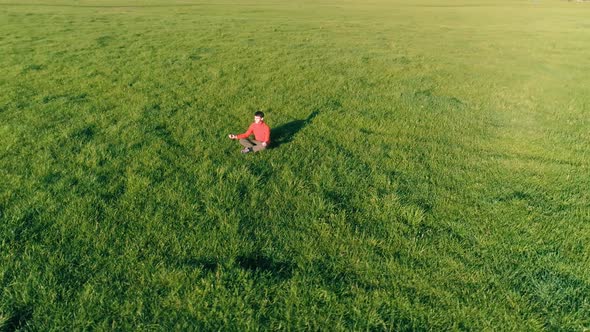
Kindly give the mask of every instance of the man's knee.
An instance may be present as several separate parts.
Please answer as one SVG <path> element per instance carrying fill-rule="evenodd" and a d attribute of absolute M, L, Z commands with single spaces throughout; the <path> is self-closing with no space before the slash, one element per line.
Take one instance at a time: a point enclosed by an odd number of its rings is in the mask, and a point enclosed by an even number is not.
<path fill-rule="evenodd" d="M 240 139 L 239 142 L 242 146 L 247 147 L 252 147 L 253 145 L 251 141 L 249 139 L 245 138 L 244 139 Z"/>
<path fill-rule="evenodd" d="M 261 145 L 263 144 L 258 144 L 252 148 L 256 152 L 264 150 L 268 147 L 266 146 Z"/>

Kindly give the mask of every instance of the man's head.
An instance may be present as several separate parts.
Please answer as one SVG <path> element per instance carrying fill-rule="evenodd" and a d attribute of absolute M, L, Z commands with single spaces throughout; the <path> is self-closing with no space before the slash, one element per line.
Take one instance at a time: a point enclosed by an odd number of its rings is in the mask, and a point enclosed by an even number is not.
<path fill-rule="evenodd" d="M 258 124 L 259 123 L 261 123 L 264 119 L 264 113 L 261 111 L 256 111 L 254 115 L 254 122 Z"/>

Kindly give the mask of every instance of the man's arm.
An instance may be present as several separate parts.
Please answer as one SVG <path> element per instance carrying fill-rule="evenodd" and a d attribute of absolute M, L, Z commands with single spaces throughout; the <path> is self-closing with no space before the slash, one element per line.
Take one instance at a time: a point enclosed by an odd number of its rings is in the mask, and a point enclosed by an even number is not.
<path fill-rule="evenodd" d="M 234 134 L 234 139 L 241 139 L 249 137 L 253 132 L 253 130 L 252 125 L 250 125 L 246 132 L 241 134 L 235 135 Z"/>
<path fill-rule="evenodd" d="M 266 126 L 264 129 L 262 143 L 263 146 L 267 146 L 269 144 L 270 140 L 270 127 Z"/>

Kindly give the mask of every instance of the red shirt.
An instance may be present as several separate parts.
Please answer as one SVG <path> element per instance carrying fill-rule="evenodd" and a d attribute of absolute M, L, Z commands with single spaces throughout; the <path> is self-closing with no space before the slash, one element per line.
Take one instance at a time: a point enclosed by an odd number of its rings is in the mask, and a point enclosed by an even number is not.
<path fill-rule="evenodd" d="M 237 138 L 240 139 L 247 138 L 253 133 L 255 137 L 255 140 L 263 142 L 270 143 L 270 127 L 263 122 L 257 123 L 259 124 L 253 123 L 251 124 L 245 133 L 237 135 Z"/>

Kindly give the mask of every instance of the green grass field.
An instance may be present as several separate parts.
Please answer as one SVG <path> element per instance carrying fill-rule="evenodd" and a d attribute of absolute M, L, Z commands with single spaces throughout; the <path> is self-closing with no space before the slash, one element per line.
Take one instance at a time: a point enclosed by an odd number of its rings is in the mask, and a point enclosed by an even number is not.
<path fill-rule="evenodd" d="M 563 1 L 403 0 L 262 0 L 145 0 L 0 0 L 0 330 L 457 330 L 588 331 L 590 327 L 590 61 L 590 4 Z M 273 148 L 257 154 L 240 155 L 240 146 L 226 134 L 245 131 L 257 109 L 265 110 L 267 123 L 273 128 Z"/>

